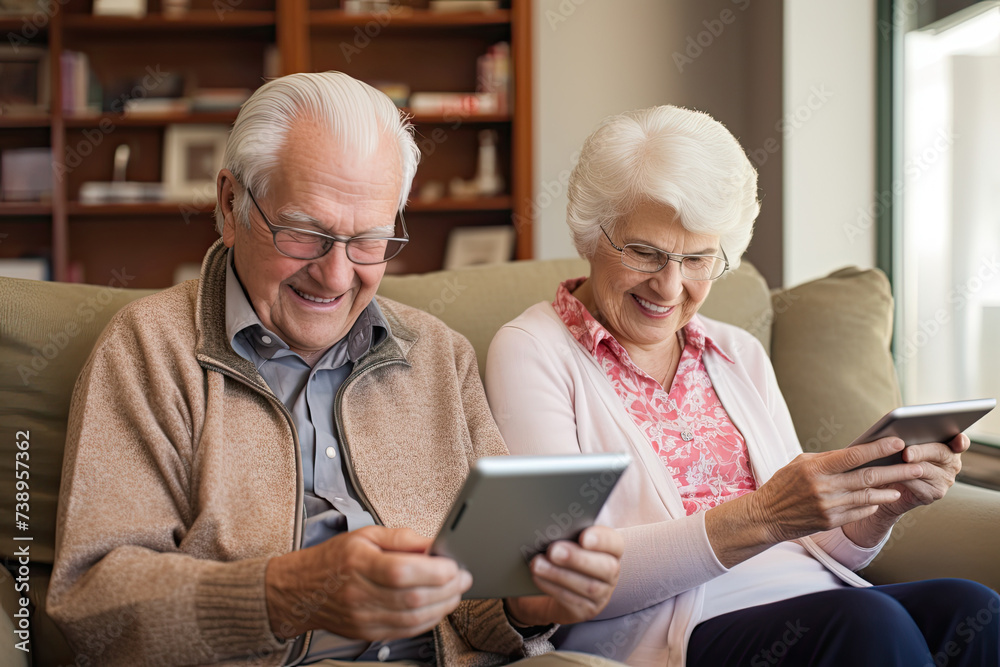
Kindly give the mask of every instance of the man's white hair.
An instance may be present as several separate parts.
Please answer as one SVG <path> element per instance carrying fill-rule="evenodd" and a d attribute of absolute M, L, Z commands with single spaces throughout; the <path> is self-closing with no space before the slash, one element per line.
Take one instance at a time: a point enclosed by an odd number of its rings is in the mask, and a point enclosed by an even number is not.
<path fill-rule="evenodd" d="M 683 227 L 692 233 L 718 236 L 733 269 L 750 243 L 754 222 L 761 208 L 757 199 L 757 174 L 735 137 L 720 123 L 705 113 L 668 105 L 622 113 L 608 118 L 585 141 L 569 181 L 567 220 L 576 249 L 583 258 L 591 259 L 603 238 L 602 225 L 613 238 L 616 225 L 625 218 L 645 199 L 669 206 L 676 212 Z"/>
<path fill-rule="evenodd" d="M 269 81 L 255 91 L 243 106 L 236 120 L 226 147 L 223 166 L 231 171 L 243 187 L 234 189 L 234 213 L 238 221 L 249 228 L 252 203 L 243 188 L 249 188 L 258 199 L 267 197 L 270 177 L 277 164 L 289 130 L 296 120 L 309 120 L 326 128 L 339 146 L 365 157 L 375 154 L 383 138 L 393 138 L 398 146 L 402 176 L 398 207 L 402 211 L 409 193 L 420 156 L 411 124 L 387 96 L 378 90 L 343 73 L 330 71 L 322 73 L 297 73 Z M 218 232 L 222 233 L 224 218 L 221 208 L 217 203 L 215 214 Z"/>

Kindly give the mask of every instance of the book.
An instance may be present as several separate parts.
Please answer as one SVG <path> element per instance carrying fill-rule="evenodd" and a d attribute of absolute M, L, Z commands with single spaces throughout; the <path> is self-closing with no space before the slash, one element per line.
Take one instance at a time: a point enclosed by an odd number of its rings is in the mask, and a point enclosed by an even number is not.
<path fill-rule="evenodd" d="M 180 113 L 188 113 L 192 107 L 192 101 L 186 98 L 137 97 L 125 101 L 123 109 L 126 115 L 158 115 Z"/>
<path fill-rule="evenodd" d="M 7 149 L 0 153 L 0 199 L 7 201 L 40 201 L 51 198 L 53 186 L 52 151 L 49 147 Z"/>
<path fill-rule="evenodd" d="M 498 0 L 430 0 L 429 7 L 430 11 L 443 12 L 465 12 L 478 11 L 483 12 L 496 11 L 499 6 Z"/>
<path fill-rule="evenodd" d="M 435 92 L 416 92 L 411 94 L 409 101 L 412 114 L 454 114 L 462 116 L 467 116 L 479 114 L 491 114 L 499 112 L 497 95 L 493 93 L 457 93 Z"/>
<path fill-rule="evenodd" d="M 237 110 L 245 103 L 252 93 L 250 89 L 240 88 L 203 88 L 197 90 L 191 99 L 191 110 L 196 111 L 222 111 Z"/>
<path fill-rule="evenodd" d="M 18 258 L 16 259 L 0 259 L 0 276 L 12 278 L 35 280 L 40 280 L 44 281 L 49 279 L 49 264 L 47 260 L 43 258 Z"/>
<path fill-rule="evenodd" d="M 93 15 L 116 16 L 124 16 L 140 18 L 145 16 L 147 12 L 147 5 L 146 0 L 93 0 Z"/>
<path fill-rule="evenodd" d="M 510 45 L 506 42 L 499 42 L 488 49 L 487 53 L 477 59 L 477 92 L 494 94 L 497 99 L 497 111 L 501 113 L 507 113 L 510 107 L 511 65 Z"/>
<path fill-rule="evenodd" d="M 70 115 L 82 115 L 99 113 L 101 109 L 101 100 L 103 92 L 97 79 L 93 76 L 90 66 L 88 55 L 83 52 L 64 50 L 60 55 L 61 80 L 62 90 L 62 105 L 64 112 Z"/>

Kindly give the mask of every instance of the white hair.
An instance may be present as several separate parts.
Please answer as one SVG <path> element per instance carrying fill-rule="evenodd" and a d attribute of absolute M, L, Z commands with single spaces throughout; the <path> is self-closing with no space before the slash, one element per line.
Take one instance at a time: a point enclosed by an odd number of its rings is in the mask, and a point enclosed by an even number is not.
<path fill-rule="evenodd" d="M 735 137 L 720 123 L 704 113 L 669 105 L 625 112 L 608 118 L 585 141 L 569 181 L 567 220 L 576 249 L 583 258 L 591 259 L 603 237 L 601 226 L 609 233 L 643 201 L 649 200 L 672 207 L 684 228 L 692 233 L 718 236 L 732 268 L 736 268 L 751 239 L 754 222 L 761 208 L 757 199 L 757 174 Z"/>
<path fill-rule="evenodd" d="M 412 125 L 387 96 L 376 89 L 343 73 L 331 71 L 322 73 L 297 73 L 269 81 L 255 91 L 242 107 L 227 143 L 223 166 L 231 171 L 244 188 L 250 188 L 258 199 L 267 195 L 271 173 L 276 166 L 290 128 L 296 120 L 314 121 L 327 129 L 338 145 L 366 157 L 375 153 L 384 137 L 392 137 L 398 145 L 402 177 L 397 209 L 403 211 L 421 155 L 413 136 Z M 252 203 L 241 188 L 234 191 L 234 216 L 249 228 Z M 217 202 L 215 213 L 217 228 L 221 234 L 225 222 L 221 207 Z"/>

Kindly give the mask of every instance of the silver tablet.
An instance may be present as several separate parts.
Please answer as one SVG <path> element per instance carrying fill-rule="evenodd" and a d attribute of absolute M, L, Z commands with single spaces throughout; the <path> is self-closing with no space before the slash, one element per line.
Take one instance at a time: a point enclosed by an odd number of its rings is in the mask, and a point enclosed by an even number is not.
<path fill-rule="evenodd" d="M 561 539 L 575 539 L 587 527 L 593 524 L 604 503 L 631 460 L 626 452 L 553 456 L 518 456 L 484 457 L 476 462 L 428 553 L 453 558 L 473 575 L 473 585 L 463 598 L 500 598 L 540 594 L 531 577 L 528 562 L 552 542 Z"/>
<path fill-rule="evenodd" d="M 884 437 L 893 436 L 901 438 L 907 446 L 932 442 L 947 443 L 976 422 L 997 406 L 997 399 L 987 398 L 899 407 L 889 412 L 864 433 L 852 442 L 850 446 L 871 442 Z M 873 461 L 860 467 L 892 465 L 903 462 L 901 451 L 896 454 Z"/>

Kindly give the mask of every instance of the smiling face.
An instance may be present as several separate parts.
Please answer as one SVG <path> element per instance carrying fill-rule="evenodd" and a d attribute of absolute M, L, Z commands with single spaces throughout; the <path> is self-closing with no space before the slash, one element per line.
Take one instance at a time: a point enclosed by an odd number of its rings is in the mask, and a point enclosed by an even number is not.
<path fill-rule="evenodd" d="M 713 281 L 692 281 L 681 278 L 679 263 L 671 261 L 657 273 L 642 273 L 622 265 L 620 252 L 611 246 L 602 233 L 597 250 L 591 260 L 590 292 L 598 319 L 632 355 L 638 349 L 647 350 L 673 345 L 676 340 L 675 334 L 691 320 L 709 294 Z M 629 243 L 643 243 L 668 252 L 686 254 L 719 254 L 719 237 L 695 234 L 685 230 L 670 207 L 654 202 L 643 202 L 627 218 L 621 221 L 610 237 L 620 248 Z"/>
<path fill-rule="evenodd" d="M 373 298 L 385 270 L 385 264 L 359 265 L 348 260 L 343 243 L 336 243 L 324 257 L 312 260 L 298 260 L 280 254 L 274 245 L 272 235 L 256 208 L 251 207 L 250 229 L 235 220 L 230 202 L 233 189 L 242 188 L 228 171 L 221 172 L 219 190 L 225 216 L 223 242 L 234 250 L 236 271 L 261 322 L 311 364 L 345 335 Z M 376 231 L 385 237 L 394 224 L 401 185 L 400 160 L 395 141 L 384 138 L 375 154 L 359 158 L 356 152 L 342 150 L 326 130 L 304 119 L 293 124 L 271 177 L 267 196 L 257 200 L 273 225 L 308 229 L 346 238 Z"/>

